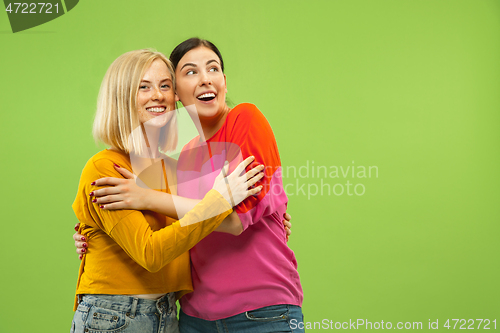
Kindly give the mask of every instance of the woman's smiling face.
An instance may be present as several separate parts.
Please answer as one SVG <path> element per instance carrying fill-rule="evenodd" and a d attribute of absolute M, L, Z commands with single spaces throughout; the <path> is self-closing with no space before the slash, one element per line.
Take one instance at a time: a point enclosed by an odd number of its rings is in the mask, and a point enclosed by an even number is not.
<path fill-rule="evenodd" d="M 186 106 L 194 104 L 198 113 L 201 118 L 210 118 L 219 116 L 227 107 L 225 102 L 225 98 L 227 90 L 226 85 L 226 78 L 221 68 L 221 62 L 218 56 L 213 51 L 206 47 L 200 46 L 189 51 L 182 57 L 177 66 L 176 73 L 176 89 L 177 95 L 182 103 Z"/>
<path fill-rule="evenodd" d="M 175 107 L 176 96 L 172 84 L 172 78 L 167 66 L 164 61 L 160 59 L 156 59 L 152 63 L 144 75 L 139 86 L 139 90 L 137 96 L 137 109 L 139 116 L 139 120 L 141 124 L 146 123 L 155 126 L 163 126 L 169 121 L 173 114 Z"/>

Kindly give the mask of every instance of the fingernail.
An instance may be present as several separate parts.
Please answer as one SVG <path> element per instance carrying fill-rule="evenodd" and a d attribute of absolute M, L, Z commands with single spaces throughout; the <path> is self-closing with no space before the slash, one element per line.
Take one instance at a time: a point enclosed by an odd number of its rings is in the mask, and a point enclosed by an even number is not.
<path fill-rule="evenodd" d="M 80 229 L 76 226 L 74 227 L 75 231 L 78 231 Z"/>
<path fill-rule="evenodd" d="M 86 238 L 85 237 L 81 237 L 82 242 L 83 241 L 86 241 Z"/>
<path fill-rule="evenodd" d="M 116 164 L 114 164 L 115 167 L 120 168 L 120 166 Z"/>
<path fill-rule="evenodd" d="M 92 192 L 90 192 L 89 196 L 93 196 L 94 194 L 93 190 Z"/>
<path fill-rule="evenodd" d="M 102 205 L 98 207 L 102 209 L 103 207 L 104 209 L 104 205 Z"/>
<path fill-rule="evenodd" d="M 80 254 L 79 257 L 80 261 L 81 259 L 82 261 L 83 255 Z"/>
<path fill-rule="evenodd" d="M 83 254 L 84 253 L 86 252 L 86 251 L 85 247 L 84 249 L 81 250 Z"/>
<path fill-rule="evenodd" d="M 82 246 L 86 248 L 87 246 L 87 244 L 85 242 Z"/>
<path fill-rule="evenodd" d="M 91 183 L 91 185 L 95 185 L 95 181 Z"/>
<path fill-rule="evenodd" d="M 97 198 L 96 200 L 95 198 L 91 201 L 95 203 L 96 201 L 97 203 Z"/>

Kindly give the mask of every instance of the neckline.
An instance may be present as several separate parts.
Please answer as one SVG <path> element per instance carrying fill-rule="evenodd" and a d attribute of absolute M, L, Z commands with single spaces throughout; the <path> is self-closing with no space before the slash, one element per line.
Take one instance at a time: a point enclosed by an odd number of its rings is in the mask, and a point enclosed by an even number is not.
<path fill-rule="evenodd" d="M 225 117 L 224 121 L 221 125 L 220 128 L 209 138 L 204 140 L 206 141 L 204 142 L 208 142 L 214 138 L 222 129 L 226 123 L 228 119 L 228 117 L 232 110 L 234 110 L 234 108 L 230 108 Z"/>

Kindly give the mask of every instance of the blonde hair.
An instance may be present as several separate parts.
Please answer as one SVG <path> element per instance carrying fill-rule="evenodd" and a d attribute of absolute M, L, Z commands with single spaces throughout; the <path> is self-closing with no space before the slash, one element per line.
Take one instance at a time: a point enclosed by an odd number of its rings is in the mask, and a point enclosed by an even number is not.
<path fill-rule="evenodd" d="M 157 58 L 165 62 L 172 78 L 173 89 L 175 89 L 175 79 L 173 67 L 170 61 L 161 53 L 151 49 L 143 49 L 125 53 L 116 59 L 109 67 L 102 82 L 99 93 L 96 113 L 93 126 L 93 135 L 95 140 L 99 141 L 128 153 L 132 152 L 142 154 L 142 144 L 143 140 L 142 131 L 135 130 L 140 124 L 137 108 L 137 96 L 141 80 L 149 67 Z M 161 132 L 158 148 L 163 151 L 173 151 L 177 145 L 177 120 L 175 112 L 171 110 L 174 114 Z"/>

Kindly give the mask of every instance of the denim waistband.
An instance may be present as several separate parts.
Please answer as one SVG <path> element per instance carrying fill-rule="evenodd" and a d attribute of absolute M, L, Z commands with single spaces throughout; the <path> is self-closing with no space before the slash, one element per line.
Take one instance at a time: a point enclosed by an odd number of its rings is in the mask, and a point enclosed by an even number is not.
<path fill-rule="evenodd" d="M 156 300 L 139 298 L 123 295 L 105 295 L 101 294 L 95 295 L 87 294 L 82 296 L 80 303 L 82 305 L 95 306 L 112 310 L 126 312 L 132 316 L 138 313 L 148 314 L 146 313 L 170 312 L 175 304 L 175 297 L 174 293 L 169 293 Z"/>

